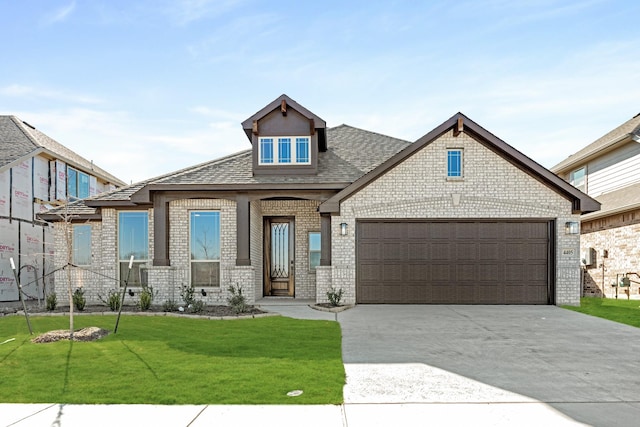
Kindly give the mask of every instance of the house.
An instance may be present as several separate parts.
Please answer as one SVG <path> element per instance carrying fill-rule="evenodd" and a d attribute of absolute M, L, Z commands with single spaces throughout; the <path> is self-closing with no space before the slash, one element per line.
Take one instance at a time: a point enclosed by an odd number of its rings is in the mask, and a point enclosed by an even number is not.
<path fill-rule="evenodd" d="M 93 302 L 127 279 L 135 294 L 146 284 L 155 288 L 157 305 L 169 300 L 180 301 L 180 288 L 191 285 L 207 304 L 226 303 L 229 286 L 241 286 L 251 303 L 262 298 L 279 297 L 327 301 L 327 291 L 343 289 L 345 303 L 550 304 L 579 304 L 580 291 L 579 236 L 572 231 L 581 214 L 597 211 L 600 204 L 459 113 L 413 143 L 345 125 L 329 128 L 324 120 L 284 94 L 241 123 L 251 149 L 80 201 L 70 206 L 79 224 L 90 225 L 92 238 L 81 250 L 93 253 L 88 268 L 101 272 L 90 283 L 85 295 Z M 56 226 L 56 240 L 62 254 L 65 242 Z M 56 210 L 41 216 L 55 222 Z"/>
<path fill-rule="evenodd" d="M 602 204 L 601 210 L 581 215 L 581 249 L 584 272 L 583 277 L 583 293 L 589 296 L 617 296 L 616 292 L 630 293 L 637 295 L 640 281 L 640 212 L 640 113 L 572 155 L 555 166 L 551 170 Z"/>
<path fill-rule="evenodd" d="M 106 190 L 112 190 L 125 183 L 16 117 L 4 115 L 0 117 L 0 302 L 19 300 L 18 291 L 10 261 L 12 257 L 25 293 L 30 298 L 42 298 L 46 287 L 53 288 L 53 276 L 48 274 L 53 270 L 53 236 L 47 224 L 37 218 L 37 214 L 71 199 L 89 197 Z"/>

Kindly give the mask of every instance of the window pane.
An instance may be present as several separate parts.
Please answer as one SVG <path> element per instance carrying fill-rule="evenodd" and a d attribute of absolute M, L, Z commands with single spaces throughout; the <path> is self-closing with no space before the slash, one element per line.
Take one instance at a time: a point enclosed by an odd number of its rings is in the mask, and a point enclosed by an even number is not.
<path fill-rule="evenodd" d="M 70 197 L 78 197 L 77 188 L 77 171 L 71 168 L 67 168 L 67 196 Z"/>
<path fill-rule="evenodd" d="M 461 160 L 462 154 L 461 150 L 449 150 L 447 154 L 448 154 L 447 163 L 447 177 L 462 177 Z"/>
<path fill-rule="evenodd" d="M 193 286 L 220 286 L 219 262 L 191 262 L 191 282 Z"/>
<path fill-rule="evenodd" d="M 78 172 L 78 197 L 81 198 L 85 198 L 89 197 L 89 175 L 86 174 L 81 172 Z"/>
<path fill-rule="evenodd" d="M 191 260 L 220 260 L 220 213 L 212 211 L 195 211 L 190 213 L 191 217 L 190 239 L 191 251 Z"/>
<path fill-rule="evenodd" d="M 320 265 L 321 251 L 321 232 L 309 232 L 309 266 L 310 270 L 314 270 L 318 266 Z"/>
<path fill-rule="evenodd" d="M 135 260 L 148 260 L 148 212 L 119 212 L 119 229 L 118 233 L 119 243 L 119 260 L 128 261 L 133 254 Z"/>
<path fill-rule="evenodd" d="M 91 264 L 91 225 L 73 225 L 73 237 L 72 248 L 73 252 L 72 259 L 73 264 L 77 265 L 86 266 Z"/>
<path fill-rule="evenodd" d="M 309 257 L 309 266 L 311 270 L 313 270 L 317 268 L 320 264 L 321 253 L 319 252 L 310 252 Z"/>
<path fill-rule="evenodd" d="M 319 232 L 310 232 L 309 235 L 309 250 L 312 250 L 317 251 L 321 250 L 321 233 Z"/>
<path fill-rule="evenodd" d="M 291 163 L 291 138 L 279 138 L 278 143 L 278 159 L 279 163 Z"/>
<path fill-rule="evenodd" d="M 309 138 L 296 138 L 296 163 L 309 163 Z"/>
<path fill-rule="evenodd" d="M 273 138 L 260 138 L 260 163 L 273 163 Z"/>
<path fill-rule="evenodd" d="M 584 191 L 585 187 L 585 169 L 584 167 L 579 169 L 572 172 L 571 175 L 570 179 L 570 183 L 577 188 Z"/>
<path fill-rule="evenodd" d="M 133 262 L 131 270 L 129 273 L 129 261 L 121 261 L 120 264 L 120 285 L 124 286 L 125 280 L 129 286 L 140 286 L 143 284 L 148 284 L 147 277 L 147 270 L 141 268 L 144 263 L 142 262 Z"/>

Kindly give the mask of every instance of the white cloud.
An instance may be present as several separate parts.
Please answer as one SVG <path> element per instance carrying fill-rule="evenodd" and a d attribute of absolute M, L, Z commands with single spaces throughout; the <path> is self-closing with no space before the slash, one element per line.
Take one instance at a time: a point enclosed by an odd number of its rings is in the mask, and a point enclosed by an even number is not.
<path fill-rule="evenodd" d="M 100 111 L 88 109 L 73 108 L 38 112 L 11 112 L 88 160 L 93 160 L 96 165 L 126 182 L 137 182 L 250 148 L 249 143 L 238 122 L 228 120 L 207 122 L 202 122 L 195 127 L 191 124 L 183 129 L 179 126 L 168 125 L 160 120 L 153 121 L 134 118 L 126 111 Z"/>
<path fill-rule="evenodd" d="M 47 14 L 44 18 L 43 21 L 45 25 L 51 25 L 66 20 L 71 14 L 74 10 L 76 6 L 75 0 L 68 4 L 57 9 L 51 13 Z"/>

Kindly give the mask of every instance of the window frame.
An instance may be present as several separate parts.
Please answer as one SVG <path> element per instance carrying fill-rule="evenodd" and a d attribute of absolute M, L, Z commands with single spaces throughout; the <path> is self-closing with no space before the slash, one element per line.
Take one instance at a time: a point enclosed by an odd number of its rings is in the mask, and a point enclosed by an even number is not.
<path fill-rule="evenodd" d="M 311 137 L 304 135 L 298 135 L 296 136 L 266 136 L 258 138 L 258 164 L 261 166 L 286 165 L 311 165 Z M 299 151 L 304 151 L 304 156 L 299 156 Z M 269 147 L 268 152 L 265 147 Z M 271 153 L 271 157 L 267 156 Z M 284 147 L 287 147 L 285 151 Z"/>
<path fill-rule="evenodd" d="M 581 191 L 587 193 L 587 166 L 585 165 L 571 171 L 569 175 L 569 183 Z M 581 181 L 582 179 L 581 185 L 576 185 L 576 179 L 575 177 L 576 173 L 582 171 Z"/>
<path fill-rule="evenodd" d="M 321 231 L 309 231 L 307 240 L 308 248 L 308 268 L 310 272 L 316 272 L 316 267 L 320 266 L 322 242 Z M 318 249 L 312 249 L 312 243 L 311 238 L 316 235 L 318 236 Z M 318 255 L 317 261 L 317 265 L 314 266 L 312 262 L 312 257 L 313 253 Z"/>
<path fill-rule="evenodd" d="M 446 176 L 447 180 L 460 180 L 464 179 L 464 168 L 463 166 L 464 152 L 463 148 L 452 147 L 446 149 Z M 456 162 L 455 167 L 452 163 L 452 159 Z"/>
<path fill-rule="evenodd" d="M 189 226 L 188 230 L 189 252 L 189 284 L 194 287 L 203 287 L 220 288 L 221 284 L 220 275 L 221 267 L 222 245 L 222 223 L 221 225 L 222 216 L 220 210 L 210 209 L 211 210 L 201 209 L 189 210 Z M 217 214 L 217 231 L 214 231 L 214 235 L 217 235 L 217 240 L 215 249 L 217 249 L 217 258 L 203 259 L 194 259 L 194 256 L 192 246 L 194 242 L 193 239 L 193 220 L 194 216 L 201 213 L 213 213 Z M 194 273 L 193 275 L 194 264 L 217 264 L 217 270 L 218 284 L 212 284 L 194 283 Z"/>
<path fill-rule="evenodd" d="M 84 199 L 90 197 L 90 175 L 78 169 L 68 166 L 66 172 L 67 185 L 67 198 L 71 200 L 76 199 Z"/>
<path fill-rule="evenodd" d="M 90 266 L 92 261 L 92 228 L 91 224 L 72 224 L 72 243 L 71 241 L 72 248 L 72 264 L 79 266 Z M 80 262 L 84 260 L 76 258 L 80 252 L 81 253 L 86 256 L 88 253 L 88 262 L 86 263 Z M 79 241 L 78 236 L 84 234 L 88 234 L 88 241 Z M 84 232 L 80 232 L 80 228 L 88 231 L 88 233 Z M 84 246 L 88 243 L 88 247 Z"/>
<path fill-rule="evenodd" d="M 120 286 L 123 286 L 122 280 L 129 280 L 128 286 L 142 286 L 147 284 L 146 272 L 141 267 L 149 262 L 149 212 L 145 210 L 124 210 L 118 211 L 117 222 L 117 253 L 118 275 L 120 279 Z M 128 266 L 131 256 L 129 253 L 126 259 L 121 259 L 121 249 L 122 237 L 121 239 L 122 216 L 128 214 L 135 214 L 145 214 L 146 224 L 146 242 L 145 246 L 146 258 L 142 259 L 138 259 L 134 258 L 132 269 L 134 271 L 133 278 L 127 273 L 127 277 L 123 277 L 124 272 L 122 268 L 124 266 Z"/>

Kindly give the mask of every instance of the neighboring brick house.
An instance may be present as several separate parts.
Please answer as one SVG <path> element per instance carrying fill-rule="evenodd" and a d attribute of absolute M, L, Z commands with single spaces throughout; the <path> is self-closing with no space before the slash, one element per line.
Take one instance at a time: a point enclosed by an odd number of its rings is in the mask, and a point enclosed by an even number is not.
<path fill-rule="evenodd" d="M 18 290 L 10 263 L 13 259 L 26 295 L 31 298 L 43 297 L 45 287 L 52 287 L 53 276 L 46 275 L 54 268 L 52 252 L 54 248 L 53 237 L 47 224 L 36 218 L 37 214 L 71 199 L 94 196 L 100 192 L 122 186 L 123 182 L 31 126 L 14 116 L 0 116 L 0 302 L 18 301 Z"/>
<path fill-rule="evenodd" d="M 599 210 L 598 203 L 459 113 L 413 143 L 344 125 L 327 129 L 325 121 L 283 94 L 241 124 L 253 148 L 72 204 L 70 208 L 81 222 L 91 224 L 91 264 L 79 273 L 92 303 L 127 277 L 136 294 L 145 282 L 157 291 L 157 305 L 169 299 L 180 301 L 181 286 L 195 286 L 197 296 L 209 304 L 226 303 L 229 285 L 241 285 L 251 304 L 260 298 L 280 297 L 326 301 L 328 289 L 343 289 L 345 303 L 579 304 L 580 290 L 579 235 L 566 233 L 566 226 L 578 222 L 580 214 Z M 66 241 L 57 233 L 60 254 Z M 134 255 L 132 275 L 128 277 L 130 256 Z M 42 216 L 55 221 L 55 210 Z M 88 281 L 89 270 L 101 273 Z"/>
<path fill-rule="evenodd" d="M 638 295 L 638 286 L 640 282 L 640 213 L 640 113 L 626 122 L 577 152 L 555 166 L 551 170 L 601 203 L 601 211 L 584 214 L 581 218 L 581 249 L 584 271 L 583 294 L 590 296 L 614 296 L 618 293 Z M 618 287 L 621 282 L 630 286 Z M 625 276 L 630 280 L 622 282 Z"/>

